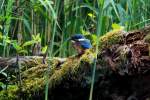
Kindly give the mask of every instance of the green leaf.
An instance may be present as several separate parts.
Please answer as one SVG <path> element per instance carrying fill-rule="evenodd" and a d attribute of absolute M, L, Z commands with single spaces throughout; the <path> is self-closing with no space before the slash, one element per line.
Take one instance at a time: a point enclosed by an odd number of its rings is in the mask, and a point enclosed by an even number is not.
<path fill-rule="evenodd" d="M 31 32 L 30 24 L 28 20 L 25 19 L 23 20 L 24 24 L 25 25 L 29 32 Z"/>
<path fill-rule="evenodd" d="M 114 10 L 119 20 L 120 20 L 120 17 L 117 11 L 116 6 L 114 0 L 110 0 L 113 8 L 114 8 Z"/>
<path fill-rule="evenodd" d="M 0 29 L 3 29 L 2 25 L 0 25 Z"/>
<path fill-rule="evenodd" d="M 81 32 L 83 35 L 90 35 L 90 32 L 83 30 L 83 29 L 82 27 Z"/>
<path fill-rule="evenodd" d="M 12 46 L 13 44 L 13 46 L 16 50 L 17 52 L 21 50 L 23 48 L 16 42 L 18 41 L 13 41 Z"/>
<path fill-rule="evenodd" d="M 112 26 L 113 30 L 120 29 L 124 29 L 124 27 L 119 25 L 119 24 L 114 23 L 113 25 L 112 23 Z"/>
<path fill-rule="evenodd" d="M 11 44 L 12 41 L 11 41 L 9 36 L 3 36 L 4 41 L 7 43 Z"/>
<path fill-rule="evenodd" d="M 92 18 L 93 18 L 97 17 L 92 13 L 88 13 L 88 16 Z"/>
<path fill-rule="evenodd" d="M 28 46 L 34 44 L 36 42 L 33 40 L 29 41 L 28 41 L 23 44 L 22 47 Z"/>
<path fill-rule="evenodd" d="M 0 82 L 0 87 L 3 89 L 5 89 L 6 85 L 4 83 Z"/>
<path fill-rule="evenodd" d="M 37 42 L 41 42 L 40 34 L 37 34 L 36 39 Z"/>
<path fill-rule="evenodd" d="M 92 34 L 92 40 L 97 40 L 98 38 L 96 35 Z"/>
<path fill-rule="evenodd" d="M 110 5 L 110 0 L 105 0 L 103 8 L 105 9 L 106 8 Z"/>
<path fill-rule="evenodd" d="M 0 39 L 4 38 L 3 37 L 2 33 L 0 31 Z"/>
<path fill-rule="evenodd" d="M 41 38 L 39 33 L 35 35 L 32 35 L 33 42 L 34 40 L 37 44 L 37 42 L 41 42 Z"/>
<path fill-rule="evenodd" d="M 18 51 L 19 55 L 21 53 L 23 53 L 27 54 L 29 52 L 26 50 L 22 50 Z"/>
<path fill-rule="evenodd" d="M 32 35 L 32 39 L 35 40 L 36 39 L 35 35 Z"/>
<path fill-rule="evenodd" d="M 84 8 L 88 8 L 89 9 L 93 11 L 91 12 L 94 12 L 96 16 L 98 15 L 98 11 L 95 7 L 85 4 L 83 5 L 77 6 L 71 10 L 74 11 L 78 9 Z"/>
<path fill-rule="evenodd" d="M 2 73 L 0 70 L 0 74 L 1 74 L 6 77 L 7 77 L 7 73 L 6 73 L 2 71 Z"/>
<path fill-rule="evenodd" d="M 99 6 L 103 6 L 105 0 L 98 0 L 98 2 Z"/>
<path fill-rule="evenodd" d="M 3 46 L 3 43 L 0 43 L 1 46 Z"/>
<path fill-rule="evenodd" d="M 7 39 L 5 40 L 7 44 L 8 42 L 10 45 L 11 41 L 12 40 Z"/>
<path fill-rule="evenodd" d="M 47 50 L 48 46 L 45 46 L 43 47 L 41 52 L 43 53 L 41 54 L 45 54 Z"/>

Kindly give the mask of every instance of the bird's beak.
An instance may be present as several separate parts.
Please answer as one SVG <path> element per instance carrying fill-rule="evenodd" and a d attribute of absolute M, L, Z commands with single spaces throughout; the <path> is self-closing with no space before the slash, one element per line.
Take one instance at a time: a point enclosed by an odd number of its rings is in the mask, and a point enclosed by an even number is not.
<path fill-rule="evenodd" d="M 67 41 L 72 41 L 70 42 L 75 43 L 74 39 L 73 41 L 72 38 L 68 38 Z"/>
<path fill-rule="evenodd" d="M 73 43 L 75 43 L 75 41 L 73 40 L 70 41 Z"/>

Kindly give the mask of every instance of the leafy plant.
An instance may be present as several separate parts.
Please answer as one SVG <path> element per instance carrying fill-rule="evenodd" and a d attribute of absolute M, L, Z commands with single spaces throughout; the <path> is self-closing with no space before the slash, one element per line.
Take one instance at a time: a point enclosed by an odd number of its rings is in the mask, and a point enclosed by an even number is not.
<path fill-rule="evenodd" d="M 44 54 L 45 54 L 48 48 L 48 46 L 44 46 L 41 51 L 43 55 Z"/>
<path fill-rule="evenodd" d="M 29 42 L 26 42 L 22 45 L 20 45 L 17 41 L 13 41 L 13 43 L 12 44 L 16 51 L 18 53 L 16 54 L 27 53 L 27 49 L 26 51 L 23 47 L 28 46 L 30 44 Z M 27 45 L 27 44 L 28 44 L 28 45 Z"/>
<path fill-rule="evenodd" d="M 32 41 L 36 43 L 40 42 L 41 44 L 41 39 L 40 34 L 36 34 L 38 35 L 32 35 Z"/>

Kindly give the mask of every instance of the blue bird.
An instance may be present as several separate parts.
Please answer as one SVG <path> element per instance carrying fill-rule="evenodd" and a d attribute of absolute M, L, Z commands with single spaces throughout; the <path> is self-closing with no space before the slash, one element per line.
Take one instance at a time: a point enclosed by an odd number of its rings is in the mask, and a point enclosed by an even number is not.
<path fill-rule="evenodd" d="M 92 48 L 92 46 L 90 40 L 85 38 L 82 34 L 76 34 L 72 36 L 71 36 L 70 40 L 71 40 L 73 46 L 77 51 L 79 55 L 82 55 L 85 51 L 86 50 Z"/>

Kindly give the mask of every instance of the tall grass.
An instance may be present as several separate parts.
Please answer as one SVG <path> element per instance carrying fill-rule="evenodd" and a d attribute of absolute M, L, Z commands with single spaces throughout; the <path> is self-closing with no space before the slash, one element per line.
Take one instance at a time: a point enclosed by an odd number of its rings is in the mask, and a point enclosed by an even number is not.
<path fill-rule="evenodd" d="M 7 4 L 6 8 L 3 9 L 6 9 L 6 13 L 3 13 L 6 19 L 5 18 L 4 31 L 3 30 L 4 34 L 5 37 L 3 41 L 3 47 L 4 45 L 3 50 L 3 57 L 5 57 L 7 48 L 8 48 L 8 45 L 6 41 L 5 41 L 8 36 L 8 34 L 10 30 L 11 24 L 10 26 L 12 19 L 11 21 L 12 14 L 12 10 L 13 6 L 12 6 L 14 2 L 14 0 L 8 0 L 7 3 Z M 2 9 L 4 2 L 3 0 L 1 7 Z"/>
<path fill-rule="evenodd" d="M 58 1 L 48 0 L 44 0 L 46 1 L 41 0 L 33 1 L 35 0 L 25 1 L 27 0 L 17 1 L 12 0 L 7 2 L 3 0 L 0 3 L 1 12 L 0 19 L 0 24 L 3 26 L 5 23 L 3 34 L 7 35 L 8 34 L 11 38 L 12 39 L 17 39 L 17 41 L 19 37 L 17 38 L 17 34 L 21 34 L 23 38 L 22 38 L 21 42 L 23 42 L 31 39 L 30 35 L 40 33 L 42 38 L 42 46 L 43 46 L 47 45 L 50 40 L 54 44 L 51 48 L 53 56 L 58 56 L 65 57 L 74 53 L 69 44 L 63 43 L 73 34 L 78 33 L 82 33 L 81 28 L 90 32 L 96 34 L 96 31 L 91 31 L 87 29 L 93 24 L 95 26 L 92 28 L 96 28 L 96 26 L 97 18 L 89 18 L 88 13 L 92 13 L 96 16 L 98 16 L 98 9 L 99 9 L 98 5 L 97 0 L 89 1 L 91 0 L 71 0 L 73 1 L 65 0 Z M 119 25 L 125 26 L 126 30 L 136 29 L 137 28 L 145 26 L 150 20 L 149 15 L 150 15 L 149 11 L 150 9 L 149 5 L 150 1 L 144 0 L 134 1 L 136 0 L 105 0 L 104 7 L 103 17 L 102 34 L 106 33 L 108 31 L 111 29 L 111 24 L 116 23 L 121 24 Z M 1 54 L 5 55 L 7 50 L 9 50 L 5 44 L 3 51 Z M 57 2 L 61 2 L 61 5 L 58 7 L 55 5 L 59 3 Z M 19 11 L 23 11 L 22 12 L 21 16 Z M 9 27 L 10 23 L 13 26 Z M 100 2 L 103 0 L 99 0 Z M 95 6 L 94 2 L 96 2 Z M 56 13 L 58 13 L 57 17 Z M 29 53 L 30 55 L 30 50 Z"/>
<path fill-rule="evenodd" d="M 55 36 L 56 34 L 57 26 L 59 26 L 57 19 L 58 15 L 57 17 L 58 11 L 60 9 L 58 9 L 60 5 L 60 0 L 57 1 L 59 2 L 56 2 L 54 7 L 53 8 L 50 1 L 45 2 L 47 1 L 44 2 L 43 0 L 39 0 L 41 4 L 45 7 L 47 11 L 50 11 L 48 12 L 53 14 L 51 15 L 52 17 L 51 21 L 52 23 L 52 28 L 53 26 L 52 33 L 54 33 L 50 36 L 52 36 L 50 43 L 50 44 L 47 45 L 51 45 L 48 51 L 49 51 L 48 55 L 49 53 L 49 58 L 52 58 L 53 56 L 54 41 Z M 48 100 L 48 92 L 49 80 L 49 76 L 50 66 L 51 66 L 49 63 L 46 75 L 46 80 L 45 95 L 45 100 Z"/>

